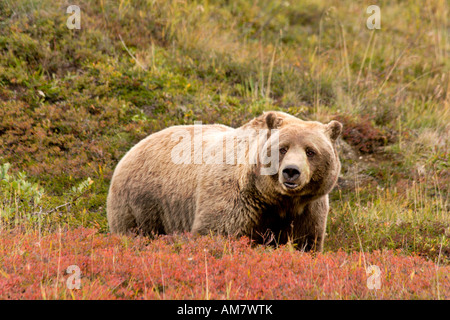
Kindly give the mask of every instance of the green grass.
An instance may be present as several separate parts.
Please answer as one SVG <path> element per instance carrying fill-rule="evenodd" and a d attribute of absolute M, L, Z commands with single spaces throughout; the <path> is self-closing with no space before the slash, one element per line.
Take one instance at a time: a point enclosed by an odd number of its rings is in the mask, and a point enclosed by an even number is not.
<path fill-rule="evenodd" d="M 305 119 L 325 121 L 335 118 L 342 119 L 346 128 L 354 128 L 342 137 L 353 151 L 353 157 L 342 152 L 343 173 L 339 186 L 333 191 L 325 251 L 344 251 L 399 249 L 406 255 L 415 253 L 440 264 L 450 263 L 449 167 L 450 79 L 449 7 L 446 1 L 380 1 L 383 29 L 371 31 L 366 28 L 368 2 L 340 1 L 196 1 L 79 1 L 81 12 L 81 30 L 68 30 L 65 2 L 21 0 L 0 2 L 0 164 L 11 163 L 7 179 L 2 179 L 0 208 L 2 228 L 20 227 L 53 231 L 60 225 L 94 227 L 107 232 L 105 204 L 109 183 L 114 167 L 129 148 L 149 134 L 174 124 L 191 124 L 195 120 L 239 126 L 263 110 L 282 110 Z"/>

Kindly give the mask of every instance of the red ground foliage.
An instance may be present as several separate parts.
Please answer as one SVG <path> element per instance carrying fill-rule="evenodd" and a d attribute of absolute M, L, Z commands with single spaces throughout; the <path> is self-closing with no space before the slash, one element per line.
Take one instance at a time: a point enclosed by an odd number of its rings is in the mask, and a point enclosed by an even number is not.
<path fill-rule="evenodd" d="M 343 127 L 342 138 L 355 148 L 355 149 L 364 154 L 371 154 L 376 152 L 382 147 L 395 141 L 394 134 L 378 128 L 374 126 L 368 117 L 362 117 L 356 121 L 351 118 L 350 116 L 340 115 L 335 119 L 343 123 Z"/>
<path fill-rule="evenodd" d="M 251 247 L 245 238 L 232 240 L 224 237 L 197 237 L 190 235 L 163 236 L 153 240 L 137 237 L 123 237 L 99 233 L 95 230 L 79 228 L 40 236 L 38 232 L 0 231 L 0 299 L 313 299 L 450 299 L 450 266 L 439 266 L 420 257 L 405 256 L 391 251 L 364 253 L 329 252 L 322 254 L 303 253 L 284 247 L 275 250 L 267 247 Z M 371 275 L 366 274 L 365 265 L 377 265 L 380 269 L 380 290 L 368 289 L 367 282 Z M 67 285 L 74 277 L 66 272 L 70 265 L 77 265 L 81 272 L 81 289 L 68 289 Z"/>

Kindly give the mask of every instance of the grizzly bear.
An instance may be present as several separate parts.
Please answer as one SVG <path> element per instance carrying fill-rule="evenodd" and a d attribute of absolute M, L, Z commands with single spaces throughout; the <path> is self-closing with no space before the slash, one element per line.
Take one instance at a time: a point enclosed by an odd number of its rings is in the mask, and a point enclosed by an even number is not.
<path fill-rule="evenodd" d="M 199 125 L 173 126 L 150 135 L 132 148 L 121 160 L 114 171 L 107 200 L 107 216 L 110 229 L 113 233 L 124 234 L 131 232 L 149 235 L 179 232 L 190 232 L 200 234 L 216 233 L 235 236 L 246 236 L 258 243 L 284 244 L 290 242 L 300 250 L 322 251 L 329 205 L 328 195 L 336 183 L 340 170 L 340 163 L 335 144 L 342 131 L 342 124 L 336 121 L 325 124 L 314 121 L 304 121 L 283 112 L 269 111 L 236 129 L 222 125 Z"/>

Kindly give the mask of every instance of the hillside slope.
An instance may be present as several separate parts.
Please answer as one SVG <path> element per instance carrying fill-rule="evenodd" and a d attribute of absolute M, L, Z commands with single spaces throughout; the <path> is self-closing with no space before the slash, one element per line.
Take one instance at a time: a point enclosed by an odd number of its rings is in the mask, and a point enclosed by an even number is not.
<path fill-rule="evenodd" d="M 366 28 L 368 2 L 340 1 L 164 1 L 79 1 L 81 29 L 69 29 L 66 2 L 45 0 L 0 1 L 0 239 L 10 232 L 26 234 L 37 232 L 52 238 L 60 227 L 70 233 L 90 228 L 98 229 L 100 239 L 108 233 L 105 204 L 110 179 L 115 166 L 128 149 L 149 134 L 171 125 L 198 122 L 238 126 L 265 110 L 282 110 L 304 119 L 326 121 L 337 118 L 345 125 L 340 145 L 342 175 L 332 195 L 324 257 L 354 257 L 359 252 L 385 252 L 390 257 L 395 251 L 401 264 L 421 256 L 420 264 L 448 265 L 450 261 L 449 167 L 450 79 L 449 7 L 447 1 L 380 2 L 382 25 L 378 31 Z M 359 291 L 353 295 L 338 295 L 337 298 L 372 297 Z M 425 298 L 442 298 L 434 288 Z M 422 295 L 398 293 L 403 299 Z M 267 292 L 254 297 L 271 297 Z M 304 297 L 319 297 L 315 293 Z"/>

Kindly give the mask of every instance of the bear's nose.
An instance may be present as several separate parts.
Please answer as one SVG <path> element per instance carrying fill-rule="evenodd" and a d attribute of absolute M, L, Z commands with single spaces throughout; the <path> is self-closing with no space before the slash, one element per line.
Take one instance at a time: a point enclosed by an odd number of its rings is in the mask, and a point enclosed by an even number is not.
<path fill-rule="evenodd" d="M 300 176 L 300 172 L 298 167 L 294 166 L 288 166 L 281 172 L 283 173 L 283 177 L 288 181 L 294 181 Z"/>

